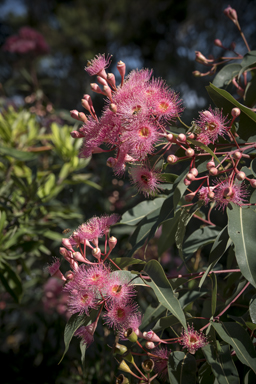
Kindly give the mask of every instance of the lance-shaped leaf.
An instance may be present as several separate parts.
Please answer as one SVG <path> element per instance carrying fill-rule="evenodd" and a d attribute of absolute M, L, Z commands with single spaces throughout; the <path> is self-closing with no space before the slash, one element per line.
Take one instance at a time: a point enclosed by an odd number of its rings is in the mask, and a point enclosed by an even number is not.
<path fill-rule="evenodd" d="M 177 351 L 170 354 L 168 361 L 168 371 L 170 383 L 175 384 L 196 384 L 196 369 L 197 369 L 195 357 L 190 354 L 186 355 L 185 356 L 185 352 Z"/>
<path fill-rule="evenodd" d="M 219 89 L 212 84 L 211 85 L 206 87 L 206 88 L 209 95 L 216 105 L 217 107 L 222 108 L 224 116 L 228 114 L 231 119 L 231 111 L 234 107 L 238 107 L 241 111 L 240 118 L 238 133 L 241 138 L 247 141 L 256 139 L 256 114 L 250 109 L 241 104 L 228 93 L 227 91 Z"/>
<path fill-rule="evenodd" d="M 154 291 L 160 303 L 166 308 L 178 319 L 185 329 L 187 329 L 187 326 L 185 316 L 180 304 L 174 293 L 173 289 L 167 278 L 161 265 L 155 260 L 150 260 L 145 266 L 143 270 L 151 279 L 151 282 L 146 282 Z"/>
<path fill-rule="evenodd" d="M 120 223 L 123 224 L 130 225 L 132 226 L 138 224 L 145 216 L 154 211 L 163 204 L 164 198 L 156 198 L 156 199 L 148 201 L 144 201 L 140 203 L 134 207 L 125 212 Z"/>
<path fill-rule="evenodd" d="M 73 314 L 68 321 L 68 322 L 65 327 L 64 333 L 64 337 L 65 349 L 61 359 L 59 363 L 60 364 L 69 348 L 70 343 L 72 338 L 73 338 L 74 334 L 79 327 L 88 325 L 90 321 L 93 321 L 96 316 L 97 311 L 96 310 L 92 310 L 90 316 L 84 315 L 79 315 L 79 313 Z"/>
<path fill-rule="evenodd" d="M 249 309 L 250 316 L 253 323 L 256 324 L 256 294 L 251 300 L 250 304 Z"/>
<path fill-rule="evenodd" d="M 256 373 L 256 352 L 253 343 L 245 329 L 241 325 L 237 323 L 225 322 L 227 323 L 219 323 L 213 322 L 212 325 L 215 329 L 223 341 L 224 341 L 233 347 L 239 360 L 244 364 L 248 366 Z"/>
<path fill-rule="evenodd" d="M 223 351 L 219 351 L 213 346 L 209 344 L 202 348 L 202 350 L 208 363 L 211 365 L 212 371 L 214 375 L 218 381 L 218 384 L 240 384 L 240 379 L 236 367 L 234 363 L 229 349 L 229 345 L 224 345 L 221 347 Z"/>
<path fill-rule="evenodd" d="M 231 82 L 234 77 L 238 74 L 241 69 L 241 65 L 236 63 L 233 63 L 225 66 L 218 72 L 213 81 L 213 85 L 214 85 L 219 88 L 226 86 Z"/>
<path fill-rule="evenodd" d="M 130 257 L 117 257 L 119 258 L 114 258 L 112 259 L 115 263 L 116 264 L 122 269 L 123 269 L 128 266 L 132 265 L 143 264 L 141 265 L 145 264 L 145 261 L 138 259 L 137 259 Z"/>
<path fill-rule="evenodd" d="M 179 218 L 181 213 L 181 209 L 175 215 L 174 217 L 165 221 L 162 226 L 162 230 L 161 235 L 158 241 L 158 249 L 159 255 L 160 255 L 174 244 L 175 240 L 175 235 L 178 224 Z"/>
<path fill-rule="evenodd" d="M 255 245 L 256 223 L 256 212 L 250 208 L 242 208 L 236 205 L 232 204 L 232 209 L 228 209 L 228 229 L 229 235 L 233 242 L 235 246 L 235 250 L 236 258 L 238 265 L 244 277 L 256 288 L 256 268 Z"/>
<path fill-rule="evenodd" d="M 167 309 L 161 304 L 160 304 L 156 307 L 152 307 L 150 304 L 146 309 L 144 315 L 143 313 L 143 318 L 140 327 L 141 330 L 145 328 L 152 322 L 154 322 L 160 318 L 158 317 L 160 317 L 167 313 Z"/>
<path fill-rule="evenodd" d="M 20 277 L 19 276 L 6 261 L 2 261 L 0 267 L 0 280 L 8 293 L 12 296 L 17 303 L 19 303 L 21 299 L 23 293 L 23 289 Z"/>

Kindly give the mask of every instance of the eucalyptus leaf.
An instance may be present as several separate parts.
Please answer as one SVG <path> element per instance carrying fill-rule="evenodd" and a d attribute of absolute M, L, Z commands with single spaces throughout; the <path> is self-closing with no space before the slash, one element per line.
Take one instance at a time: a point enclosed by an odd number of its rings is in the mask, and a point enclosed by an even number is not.
<path fill-rule="evenodd" d="M 218 72 L 213 81 L 213 85 L 219 88 L 221 88 L 228 85 L 232 80 L 235 76 L 237 76 L 241 69 L 242 68 L 240 64 L 234 63 L 226 65 Z"/>
<path fill-rule="evenodd" d="M 175 384 L 196 384 L 196 374 L 197 366 L 195 357 L 190 354 L 186 354 L 180 351 L 176 351 L 171 353 L 168 360 L 168 371 L 170 383 Z"/>
<path fill-rule="evenodd" d="M 165 199 L 163 198 L 156 198 L 156 199 L 148 201 L 144 201 L 140 203 L 134 207 L 130 209 L 122 216 L 122 220 L 119 222 L 122 224 L 130 225 L 132 226 L 138 224 L 145 216 L 154 211 L 160 206 L 161 206 Z"/>

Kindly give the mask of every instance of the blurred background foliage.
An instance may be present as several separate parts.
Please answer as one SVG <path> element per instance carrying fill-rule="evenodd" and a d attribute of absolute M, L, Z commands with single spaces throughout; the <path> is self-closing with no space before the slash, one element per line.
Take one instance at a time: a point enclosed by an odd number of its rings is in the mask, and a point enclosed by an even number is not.
<path fill-rule="evenodd" d="M 79 341 L 73 341 L 64 361 L 58 366 L 63 350 L 63 333 L 66 320 L 66 300 L 57 281 L 50 279 L 44 268 L 58 252 L 65 228 L 74 229 L 82 222 L 94 215 L 113 212 L 122 213 L 131 205 L 135 205 L 142 199 L 138 195 L 129 200 L 134 193 L 126 179 L 117 180 L 106 166 L 106 155 L 96 155 L 89 161 L 78 158 L 80 142 L 70 137 L 70 132 L 77 126 L 69 116 L 68 110 L 75 109 L 82 111 L 80 100 L 84 93 L 90 93 L 90 79 L 83 71 L 87 61 L 99 53 L 111 53 L 113 57 L 112 69 L 115 74 L 115 64 L 120 60 L 125 62 L 128 70 L 145 67 L 153 68 L 155 77 L 163 77 L 180 95 L 184 102 L 185 111 L 183 118 L 188 123 L 210 102 L 204 88 L 212 79 L 208 77 L 196 78 L 191 75 L 194 70 L 204 71 L 204 67 L 194 60 L 194 50 L 201 51 L 207 58 L 210 53 L 217 57 L 223 55 L 223 50 L 212 43 L 216 37 L 227 47 L 235 40 L 237 52 L 244 54 L 246 49 L 235 26 L 221 12 L 229 4 L 238 11 L 239 20 L 251 48 L 255 49 L 255 2 L 247 0 L 222 1 L 184 0 L 150 0 L 110 2 L 106 0 L 23 0 L 0 0 L 0 46 L 23 26 L 29 26 L 42 33 L 50 47 L 50 52 L 40 58 L 6 52 L 0 49 L 0 180 L 0 262 L 2 287 L 0 293 L 0 353 L 2 365 L 8 369 L 8 377 L 4 377 L 4 384 L 16 382 L 25 383 L 99 383 L 114 382 L 116 365 L 108 353 L 109 335 L 104 327 L 100 330 L 94 343 L 87 352 L 88 364 L 84 374 L 80 366 Z M 123 255 L 127 244 L 128 231 L 116 229 L 116 235 L 123 239 L 117 251 L 117 255 Z M 162 256 L 168 270 L 177 269 L 175 254 Z M 93 99 L 98 114 L 102 105 L 102 98 L 95 95 Z M 154 302 L 154 298 L 141 295 L 142 307 Z M 153 242 L 150 257 L 157 257 L 157 247 Z"/>

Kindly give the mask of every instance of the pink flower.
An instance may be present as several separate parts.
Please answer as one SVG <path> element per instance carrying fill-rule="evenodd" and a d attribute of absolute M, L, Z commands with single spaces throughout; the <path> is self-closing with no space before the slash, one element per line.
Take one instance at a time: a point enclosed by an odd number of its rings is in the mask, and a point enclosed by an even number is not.
<path fill-rule="evenodd" d="M 82 264 L 79 268 L 74 277 L 74 281 L 75 279 L 80 288 L 84 288 L 85 289 L 88 287 L 96 292 L 103 289 L 108 283 L 108 281 L 110 277 L 110 269 L 104 265 L 102 264 L 96 264 L 88 268 L 86 264 Z"/>
<path fill-rule="evenodd" d="M 124 303 L 112 304 L 109 309 L 107 307 L 107 312 L 104 316 L 105 319 L 108 326 L 112 327 L 117 330 L 122 331 L 123 331 L 129 328 L 130 320 L 135 313 L 137 313 L 138 308 L 136 303 L 132 303 L 122 302 Z"/>
<path fill-rule="evenodd" d="M 215 190 L 215 194 L 216 208 L 219 208 L 224 210 L 230 202 L 231 202 L 240 206 L 244 204 L 247 200 L 246 200 L 249 194 L 249 190 L 248 192 L 246 185 L 242 182 L 242 183 L 235 181 L 235 183 L 230 185 L 230 181 L 231 180 L 227 179 L 217 185 Z"/>
<path fill-rule="evenodd" d="M 105 71 L 105 70 L 110 64 L 111 55 L 107 55 L 106 59 L 105 56 L 105 54 L 98 54 L 100 55 L 96 55 L 95 58 L 90 61 L 88 61 L 87 66 L 86 68 L 85 66 L 85 70 L 90 76 L 97 75 L 98 75 L 106 79 L 107 79 L 107 75 Z"/>
<path fill-rule="evenodd" d="M 114 272 L 110 274 L 110 276 L 109 280 L 105 283 L 104 292 L 104 296 L 105 296 L 113 303 L 115 303 L 128 302 L 132 296 L 135 296 L 136 294 L 135 290 L 133 286 L 128 284 L 129 283 L 122 278 L 121 278 Z"/>
<path fill-rule="evenodd" d="M 9 36 L 6 41 L 3 47 L 4 50 L 14 53 L 24 54 L 27 53 L 33 53 L 38 55 L 47 54 L 49 51 L 49 47 L 46 42 L 44 38 L 40 33 L 33 29 L 29 27 L 23 27 L 19 30 L 18 35 Z"/>
<path fill-rule="evenodd" d="M 89 315 L 89 309 L 94 308 L 94 309 L 98 307 L 97 301 L 95 295 L 93 291 L 88 289 L 86 290 L 78 290 L 80 291 L 73 290 L 70 294 L 68 303 L 68 307 L 69 311 L 73 314 L 76 313 Z"/>
<path fill-rule="evenodd" d="M 163 379 L 164 380 L 166 380 L 168 373 L 168 369 L 167 365 L 168 361 L 168 358 L 171 352 L 172 351 L 168 351 L 166 348 L 162 347 L 159 347 L 151 351 L 151 353 L 156 356 L 153 356 L 152 358 L 155 364 L 154 369 L 155 372 L 159 374 L 159 377 Z"/>
<path fill-rule="evenodd" d="M 194 329 L 193 324 L 192 326 L 188 325 L 188 331 L 183 330 L 183 334 L 178 340 L 180 344 L 187 348 L 189 353 L 194 354 L 198 349 L 203 347 L 208 344 L 207 338 L 204 335 L 204 334 L 195 330 Z"/>
<path fill-rule="evenodd" d="M 203 200 L 206 206 L 210 201 L 210 198 L 208 196 L 209 192 L 212 192 L 215 187 L 204 187 L 200 188 L 200 189 L 198 193 L 199 197 L 198 195 L 199 200 Z"/>
<path fill-rule="evenodd" d="M 130 172 L 131 178 L 131 182 L 136 185 L 137 189 L 138 187 L 139 192 L 141 192 L 146 196 L 155 195 L 158 191 L 158 187 L 160 179 L 158 172 L 151 170 L 146 166 L 136 166 L 132 167 Z"/>
<path fill-rule="evenodd" d="M 66 281 L 66 280 L 59 268 L 60 268 L 60 264 L 61 264 L 59 259 L 55 257 L 54 257 L 51 264 L 48 265 L 47 269 L 51 276 L 55 277 L 64 281 Z"/>
<path fill-rule="evenodd" d="M 221 111 L 215 109 L 214 111 L 210 106 L 209 110 L 203 111 L 199 113 L 200 117 L 196 122 L 200 130 L 199 134 L 197 136 L 197 140 L 207 145 L 215 142 L 218 138 L 218 136 L 223 136 L 228 132 L 228 128 L 225 124 L 229 123 L 225 121 L 227 117 L 223 117 Z"/>

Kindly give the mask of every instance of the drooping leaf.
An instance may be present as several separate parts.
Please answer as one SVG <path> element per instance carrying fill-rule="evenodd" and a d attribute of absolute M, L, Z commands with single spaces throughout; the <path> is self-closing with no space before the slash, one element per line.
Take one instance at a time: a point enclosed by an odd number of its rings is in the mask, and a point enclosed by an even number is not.
<path fill-rule="evenodd" d="M 143 270 L 151 279 L 150 283 L 148 280 L 146 282 L 154 291 L 160 303 L 166 308 L 178 319 L 185 329 L 187 329 L 187 326 L 185 316 L 180 304 L 174 293 L 173 289 L 167 278 L 161 265 L 155 260 L 151 260 L 144 266 Z"/>
<path fill-rule="evenodd" d="M 219 384 L 240 384 L 240 379 L 236 367 L 234 363 L 229 349 L 229 345 L 223 345 L 221 351 L 218 351 L 213 345 L 209 344 L 202 348 L 202 350 L 209 365 L 211 365 L 212 371 L 217 380 Z"/>
<path fill-rule="evenodd" d="M 6 155 L 14 158 L 17 160 L 23 161 L 27 161 L 34 160 L 38 155 L 34 153 L 21 151 L 11 147 L 5 147 L 1 145 L 0 146 L 0 155 Z"/>
<path fill-rule="evenodd" d="M 146 262 L 142 260 L 130 257 L 117 257 L 119 258 L 114 258 L 112 259 L 115 263 L 116 264 L 122 269 L 128 266 L 133 265 L 141 264 L 145 264 Z"/>
<path fill-rule="evenodd" d="M 256 269 L 255 246 L 256 220 L 256 213 L 253 209 L 249 208 L 242 208 L 236 205 L 232 204 L 232 209 L 228 209 L 228 229 L 229 235 L 233 242 L 235 246 L 235 250 L 236 258 L 238 265 L 244 277 L 256 288 Z"/>
<path fill-rule="evenodd" d="M 184 258 L 185 260 L 189 260 L 196 251 L 200 248 L 214 241 L 219 233 L 219 229 L 215 227 L 209 226 L 201 228 L 200 228 L 192 233 L 185 241 L 183 245 L 183 250 Z"/>
<path fill-rule="evenodd" d="M 251 319 L 254 324 L 256 324 L 256 294 L 251 300 L 250 302 L 249 311 Z"/>
<path fill-rule="evenodd" d="M 196 372 L 197 366 L 195 357 L 190 354 L 185 355 L 185 353 L 180 351 L 176 351 L 171 353 L 168 360 L 168 371 L 170 383 L 175 384 L 196 384 Z"/>
<path fill-rule="evenodd" d="M 8 293 L 12 296 L 17 303 L 19 303 L 23 293 L 23 289 L 21 280 L 17 273 L 16 273 L 10 265 L 6 261 L 2 261 L 0 267 L 0 280 Z"/>
<path fill-rule="evenodd" d="M 245 330 L 240 324 L 232 322 L 220 323 L 213 322 L 212 325 L 215 329 L 223 341 L 224 341 L 233 347 L 239 360 L 244 364 L 248 366 L 256 373 L 256 352 L 253 344 L 248 334 Z"/>
<path fill-rule="evenodd" d="M 178 224 L 179 218 L 180 218 L 181 210 L 179 210 L 175 215 L 174 217 L 165 221 L 162 226 L 162 230 L 161 235 L 158 241 L 158 249 L 159 255 L 160 255 L 173 245 L 175 241 L 175 235 Z"/>
<path fill-rule="evenodd" d="M 79 327 L 88 325 L 91 320 L 93 322 L 96 316 L 97 312 L 96 310 L 92 310 L 90 316 L 85 315 L 79 315 L 79 313 L 73 314 L 68 321 L 65 328 L 64 333 L 64 337 L 65 349 L 61 359 L 59 363 L 60 364 L 69 348 L 70 343 L 72 338 L 73 338 L 74 334 Z"/>
<path fill-rule="evenodd" d="M 160 303 L 157 307 L 153 307 L 150 305 L 147 307 L 143 315 L 142 322 L 140 328 L 140 329 L 144 329 L 152 322 L 156 323 L 154 322 L 160 317 L 167 312 L 167 309 L 161 304 Z"/>

